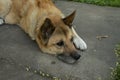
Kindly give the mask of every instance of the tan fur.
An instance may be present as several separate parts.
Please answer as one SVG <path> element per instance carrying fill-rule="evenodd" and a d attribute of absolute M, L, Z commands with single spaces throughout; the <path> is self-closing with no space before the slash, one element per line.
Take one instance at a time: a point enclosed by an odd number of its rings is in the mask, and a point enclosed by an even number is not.
<path fill-rule="evenodd" d="M 40 48 L 43 52 L 52 54 L 67 53 L 71 53 L 75 51 L 77 51 L 76 50 L 72 42 L 70 41 L 71 39 L 74 35 L 71 29 L 66 25 L 65 24 L 62 19 L 63 15 L 59 9 L 53 4 L 51 0 L 0 0 L 0 17 L 4 18 L 6 23 L 13 24 L 18 24 L 25 32 L 29 34 L 29 36 L 33 39 L 31 40 L 36 40 Z M 40 29 L 44 22 L 46 18 L 49 18 L 52 22 L 52 23 L 55 27 L 56 28 L 54 32 L 51 37 L 50 37 L 48 42 L 46 46 L 44 43 L 44 41 L 41 37 L 41 34 Z M 59 47 L 55 44 L 61 40 L 63 40 L 65 43 L 65 47 Z"/>

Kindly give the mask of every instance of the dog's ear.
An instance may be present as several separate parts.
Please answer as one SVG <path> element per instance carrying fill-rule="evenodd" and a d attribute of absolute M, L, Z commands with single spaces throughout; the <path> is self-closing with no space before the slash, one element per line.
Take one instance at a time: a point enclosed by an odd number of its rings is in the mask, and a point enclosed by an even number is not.
<path fill-rule="evenodd" d="M 50 19 L 46 18 L 40 30 L 41 31 L 41 35 L 44 41 L 47 42 L 53 33 L 55 29 L 55 28 L 52 23 Z"/>
<path fill-rule="evenodd" d="M 73 20 L 74 20 L 76 12 L 76 9 L 74 12 L 65 18 L 64 17 L 63 22 L 71 28 Z"/>

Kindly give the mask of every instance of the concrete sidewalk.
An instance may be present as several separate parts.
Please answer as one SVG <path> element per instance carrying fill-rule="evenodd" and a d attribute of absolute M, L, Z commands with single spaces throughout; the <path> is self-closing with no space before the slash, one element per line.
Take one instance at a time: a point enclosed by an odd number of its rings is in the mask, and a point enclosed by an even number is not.
<path fill-rule="evenodd" d="M 27 34 L 22 31 L 18 26 L 14 25 L 6 25 L 0 26 L 0 80 L 51 80 L 48 78 L 42 77 L 32 72 L 27 71 L 22 67 L 20 65 L 30 66 L 35 69 L 37 70 L 41 70 L 54 76 L 60 77 L 63 80 L 109 80 L 111 72 L 110 68 L 115 66 L 116 58 L 114 51 L 115 45 L 120 42 L 120 8 L 110 7 L 104 7 L 86 4 L 84 4 L 73 2 L 61 1 L 57 1 L 56 4 L 67 16 L 69 14 L 76 9 L 77 10 L 77 14 L 74 23 L 76 25 L 76 29 L 78 33 L 86 42 L 88 46 L 88 50 L 84 52 L 80 52 L 82 55 L 81 59 L 79 60 L 77 64 L 70 65 L 62 62 L 58 60 L 55 56 L 53 56 L 46 54 L 42 54 L 39 49 L 37 44 L 29 38 Z M 109 36 L 107 38 L 103 38 L 100 40 L 95 37 L 100 36 L 107 36 L 105 35 Z"/>

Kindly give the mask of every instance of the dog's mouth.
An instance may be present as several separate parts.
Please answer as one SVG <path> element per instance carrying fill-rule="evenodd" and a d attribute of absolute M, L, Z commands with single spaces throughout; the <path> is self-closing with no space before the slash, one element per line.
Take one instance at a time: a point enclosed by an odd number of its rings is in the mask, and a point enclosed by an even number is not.
<path fill-rule="evenodd" d="M 75 63 L 80 59 L 81 55 L 77 53 L 69 55 L 61 54 L 57 55 L 57 58 L 62 61 L 69 64 L 74 64 Z"/>

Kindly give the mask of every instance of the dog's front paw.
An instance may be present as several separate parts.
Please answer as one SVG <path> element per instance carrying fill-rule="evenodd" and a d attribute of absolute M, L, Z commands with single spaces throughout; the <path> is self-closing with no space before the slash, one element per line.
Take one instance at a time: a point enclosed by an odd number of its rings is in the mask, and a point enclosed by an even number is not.
<path fill-rule="evenodd" d="M 0 18 L 0 25 L 3 25 L 5 23 L 4 19 Z"/>
<path fill-rule="evenodd" d="M 79 37 L 74 37 L 73 40 L 73 42 L 76 48 L 83 51 L 87 49 L 87 46 L 86 43 L 83 41 L 84 40 Z"/>

